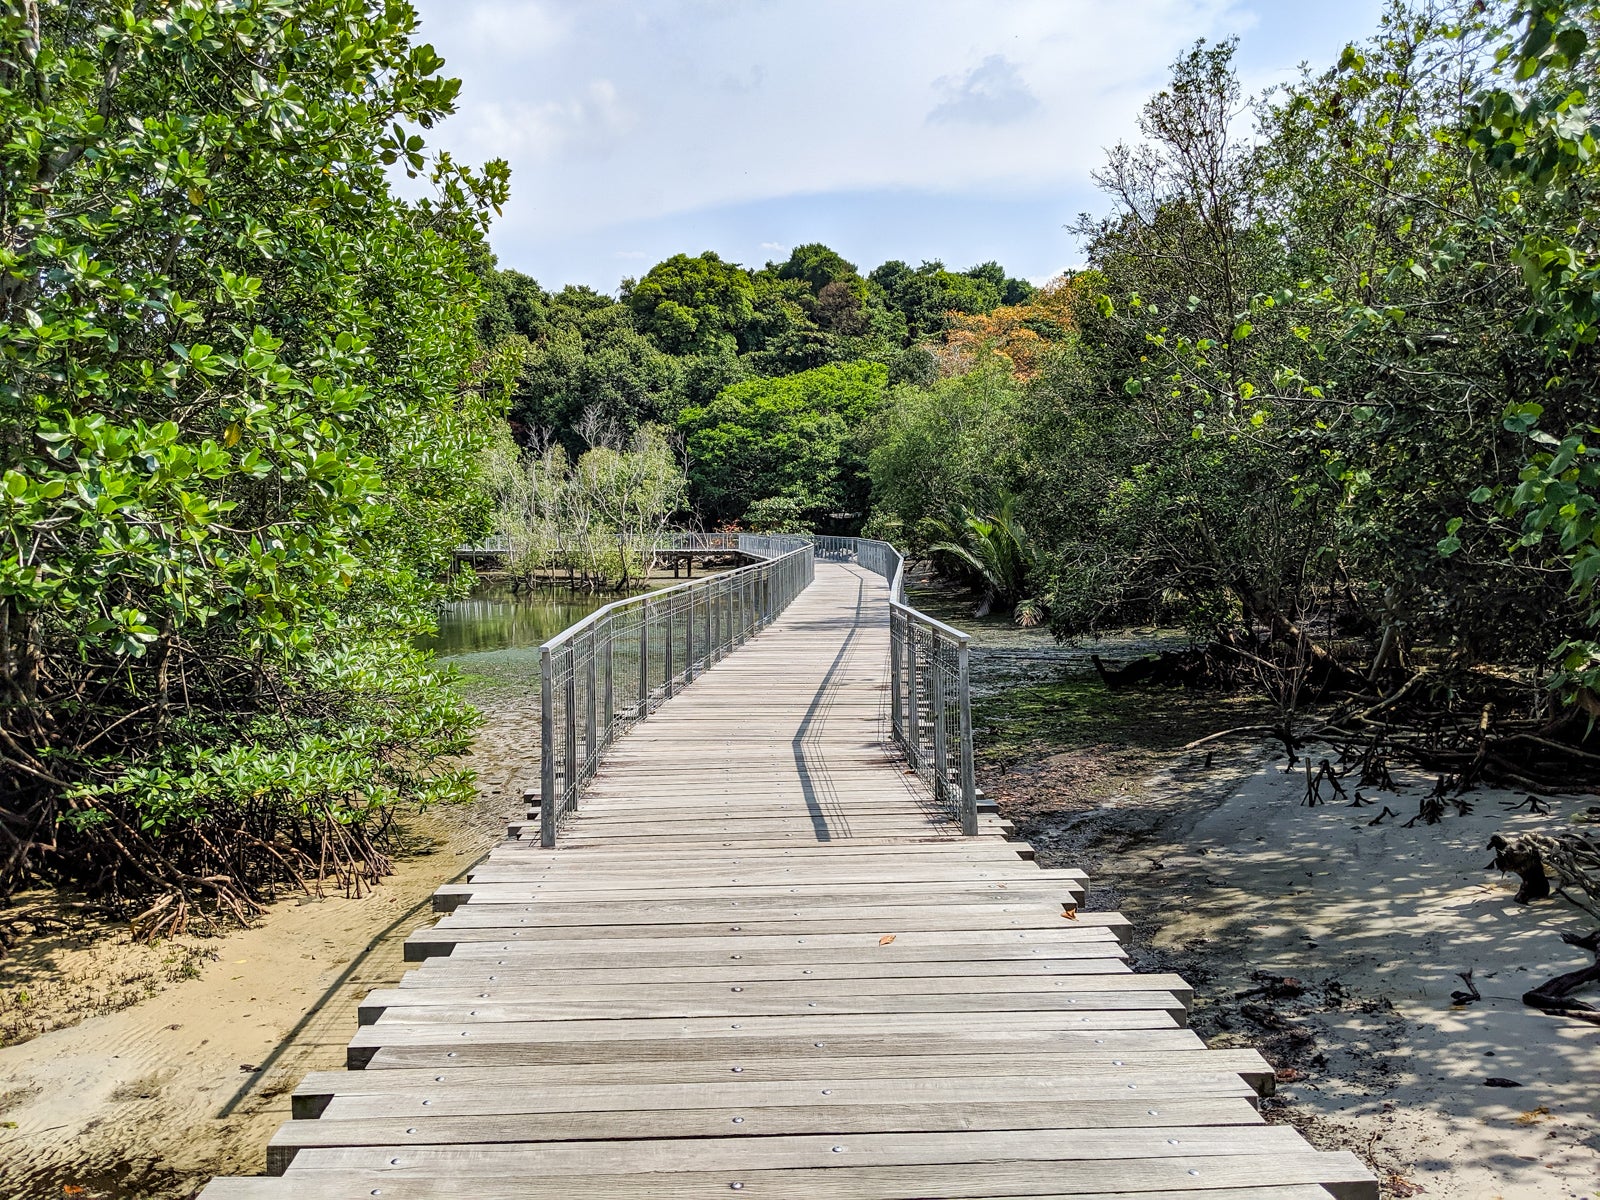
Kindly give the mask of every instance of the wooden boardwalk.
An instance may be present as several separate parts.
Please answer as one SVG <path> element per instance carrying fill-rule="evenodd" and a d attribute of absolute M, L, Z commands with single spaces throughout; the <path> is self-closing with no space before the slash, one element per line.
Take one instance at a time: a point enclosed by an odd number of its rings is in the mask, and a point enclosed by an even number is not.
<path fill-rule="evenodd" d="M 887 606 L 883 580 L 852 565 L 818 563 L 816 581 L 773 624 L 616 744 L 552 851 L 521 829 L 435 902 L 443 917 L 407 940 L 415 971 L 363 1000 L 347 1071 L 309 1075 L 268 1154 L 269 1177 L 214 1180 L 203 1200 L 510 1198 L 716 1197 L 733 1191 L 766 1198 L 1075 1197 L 1079 1200 L 1376 1200 L 1376 1183 L 1352 1154 L 1314 1152 L 1292 1128 L 1266 1125 L 1256 1107 L 1273 1074 L 1255 1051 L 1209 1051 L 1184 1025 L 1190 990 L 1178 976 L 1132 974 L 1122 947 L 1128 924 L 1118 915 L 1080 911 L 1082 873 L 1040 869 L 991 814 L 975 838 L 962 838 L 886 748 Z"/>

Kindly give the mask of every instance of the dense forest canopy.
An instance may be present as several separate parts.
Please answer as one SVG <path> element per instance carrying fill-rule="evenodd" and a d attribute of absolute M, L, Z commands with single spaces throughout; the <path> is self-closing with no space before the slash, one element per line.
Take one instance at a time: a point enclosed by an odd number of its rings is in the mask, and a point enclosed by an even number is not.
<path fill-rule="evenodd" d="M 618 444 L 648 425 L 676 431 L 686 442 L 695 512 L 700 519 L 719 523 L 743 518 L 750 508 L 789 525 L 834 529 L 858 528 L 868 507 L 863 424 L 883 408 L 889 382 L 932 381 L 938 364 L 926 343 L 962 323 L 1029 300 L 1036 290 L 991 261 L 958 273 L 937 262 L 884 264 L 867 276 L 827 245 L 797 246 L 785 261 L 750 271 L 711 252 L 675 255 L 621 284 L 617 299 L 573 285 L 551 293 L 514 269 L 493 271 L 478 324 L 484 343 L 509 360 L 519 361 L 508 416 L 525 445 L 552 438 L 573 456 L 597 444 Z"/>
<path fill-rule="evenodd" d="M 5 546 L 0 572 L 0 894 L 42 869 L 110 895 L 156 900 L 146 929 L 181 928 L 192 905 L 244 915 L 275 882 L 335 873 L 352 887 L 387 870 L 377 839 L 396 803 L 469 796 L 470 778 L 434 764 L 463 745 L 473 714 L 431 671 L 412 639 L 431 624 L 453 547 L 486 529 L 489 507 L 477 465 L 501 408 L 490 361 L 475 336 L 487 217 L 507 192 L 504 163 L 475 172 L 424 152 L 417 133 L 451 111 L 460 83 L 440 76 L 440 57 L 413 41 L 417 20 L 409 6 L 352 0 L 142 5 L 91 2 L 0 5 L 0 470 Z M 431 180 L 433 197 L 408 204 L 390 188 L 391 166 Z"/>
<path fill-rule="evenodd" d="M 171 925 L 193 901 L 245 911 L 276 882 L 332 869 L 363 879 L 385 868 L 380 835 L 397 803 L 467 795 L 469 781 L 437 760 L 462 745 L 472 716 L 412 644 L 443 595 L 450 550 L 513 510 L 529 547 L 562 546 L 582 513 L 584 570 L 611 581 L 637 572 L 627 540 L 667 520 L 887 536 L 981 589 L 982 604 L 1075 638 L 1123 622 L 1178 622 L 1195 636 L 1183 679 L 1262 687 L 1281 703 L 1280 737 L 1294 747 L 1300 706 L 1319 699 L 1324 734 L 1393 745 L 1455 777 L 1567 782 L 1593 775 L 1600 696 L 1600 404 L 1597 399 L 1600 5 L 1572 1 L 1394 0 L 1373 37 L 1257 98 L 1241 93 L 1230 43 L 1195 45 L 1097 174 L 1105 206 L 1075 223 L 1084 262 L 1037 288 L 994 263 L 858 266 L 820 243 L 753 270 L 709 252 L 675 254 L 609 295 L 496 267 L 485 230 L 509 183 L 504 163 L 472 172 L 422 143 L 457 94 L 406 5 L 347 0 L 139 6 L 94 2 L 0 6 L 0 452 L 6 547 L 0 573 L 0 890 L 42 871 L 159 905 Z M 430 179 L 430 200 L 398 199 L 389 171 Z"/>

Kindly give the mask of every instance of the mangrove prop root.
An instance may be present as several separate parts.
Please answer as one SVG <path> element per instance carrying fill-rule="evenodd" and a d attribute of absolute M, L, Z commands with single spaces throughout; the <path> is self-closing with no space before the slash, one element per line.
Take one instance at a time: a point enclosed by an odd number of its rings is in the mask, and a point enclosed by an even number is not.
<path fill-rule="evenodd" d="M 1588 986 L 1600 983 L 1600 929 L 1583 936 L 1567 933 L 1562 934 L 1563 942 L 1585 950 L 1597 957 L 1589 966 L 1559 976 L 1525 993 L 1522 998 L 1524 1004 L 1546 1012 L 1563 1015 L 1600 1025 L 1600 1010 L 1587 1003 L 1573 998 L 1574 993 Z"/>
<path fill-rule="evenodd" d="M 1528 833 L 1511 842 L 1497 834 L 1490 840 L 1488 848 L 1497 852 L 1492 867 L 1518 874 L 1524 881 L 1516 899 L 1524 903 L 1559 895 L 1592 916 L 1600 917 L 1600 840 L 1579 831 L 1567 831 L 1555 834 Z M 1559 887 L 1553 887 L 1549 879 L 1553 874 L 1559 881 Z"/>
<path fill-rule="evenodd" d="M 1498 834 L 1490 838 L 1487 848 L 1496 853 L 1490 866 L 1504 873 L 1514 873 L 1521 879 L 1521 885 L 1515 897 L 1517 903 L 1525 904 L 1548 898 L 1551 893 L 1550 883 L 1538 847 L 1523 839 L 1511 843 Z"/>

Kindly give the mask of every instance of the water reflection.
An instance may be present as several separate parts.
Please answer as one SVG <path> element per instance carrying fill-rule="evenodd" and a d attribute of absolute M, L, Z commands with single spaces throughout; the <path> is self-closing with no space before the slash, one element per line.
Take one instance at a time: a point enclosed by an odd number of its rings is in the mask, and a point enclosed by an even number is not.
<path fill-rule="evenodd" d="M 482 586 L 470 598 L 442 605 L 438 620 L 439 634 L 425 643 L 442 658 L 455 658 L 487 652 L 536 649 L 540 644 L 595 610 L 619 597 L 615 595 L 542 588 L 513 595 L 508 587 Z"/>

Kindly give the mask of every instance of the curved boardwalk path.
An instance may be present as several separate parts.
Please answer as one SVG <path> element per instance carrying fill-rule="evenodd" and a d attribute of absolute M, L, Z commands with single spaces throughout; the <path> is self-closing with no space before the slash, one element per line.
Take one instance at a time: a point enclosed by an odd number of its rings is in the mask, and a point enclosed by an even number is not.
<path fill-rule="evenodd" d="M 617 743 L 552 851 L 516 834 L 435 901 L 445 917 L 408 939 L 407 958 L 422 962 L 400 985 L 366 997 L 348 1071 L 311 1074 L 295 1092 L 295 1117 L 271 1142 L 268 1169 L 283 1178 L 216 1179 L 204 1200 L 472 1197 L 478 1199 L 756 1196 L 772 1198 L 1136 1197 L 1147 1200 L 1369 1200 L 1377 1185 L 1350 1153 L 1315 1153 L 1292 1128 L 1265 1125 L 1255 1105 L 1272 1072 L 1254 1051 L 1209 1051 L 1184 1025 L 1190 990 L 1178 976 L 1132 974 L 1122 950 L 1124 919 L 1079 911 L 1081 872 L 1039 869 L 990 815 L 977 838 L 962 839 L 885 747 L 887 608 L 883 580 L 854 566 L 818 563 L 816 581 L 773 624 Z"/>

